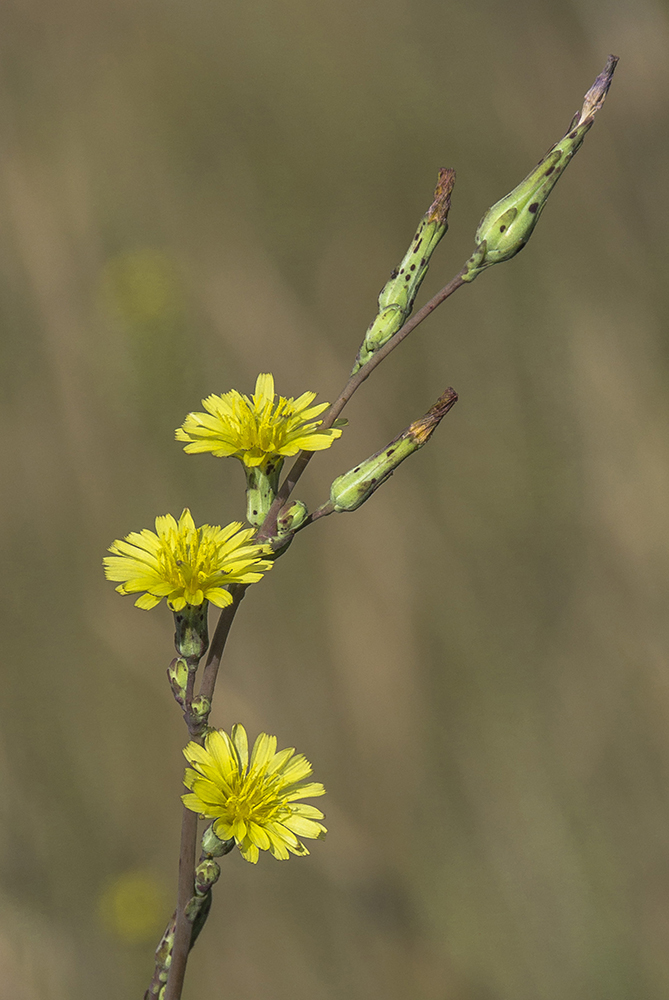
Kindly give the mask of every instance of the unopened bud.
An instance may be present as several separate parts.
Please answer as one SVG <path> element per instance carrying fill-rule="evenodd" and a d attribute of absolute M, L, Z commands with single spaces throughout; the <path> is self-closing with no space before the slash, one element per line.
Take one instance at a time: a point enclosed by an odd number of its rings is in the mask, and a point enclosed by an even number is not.
<path fill-rule="evenodd" d="M 441 169 L 433 203 L 421 221 L 408 251 L 380 293 L 378 301 L 379 312 L 367 331 L 352 371 L 353 375 L 403 326 L 410 314 L 418 291 L 427 271 L 432 254 L 448 228 L 448 216 L 451 194 L 455 181 L 455 171 L 448 169 Z"/>
<path fill-rule="evenodd" d="M 196 729 L 204 723 L 206 723 L 211 710 L 211 700 L 204 695 L 198 695 L 192 699 L 190 713 L 191 723 Z"/>
<path fill-rule="evenodd" d="M 385 482 L 404 459 L 422 447 L 429 439 L 440 422 L 457 400 L 457 393 L 450 387 L 431 408 L 425 416 L 414 422 L 386 447 L 334 481 L 331 487 L 330 500 L 335 512 L 351 512 L 359 507 Z"/>
<path fill-rule="evenodd" d="M 172 660 L 167 670 L 168 679 L 175 698 L 178 704 L 183 708 L 185 707 L 185 700 L 188 675 L 188 665 L 185 659 L 179 657 Z"/>
<path fill-rule="evenodd" d="M 220 875 L 220 868 L 217 862 L 211 858 L 207 858 L 199 864 L 195 870 L 195 890 L 198 895 L 203 895 L 211 889 L 218 879 Z"/>
<path fill-rule="evenodd" d="M 533 170 L 514 190 L 491 207 L 481 220 L 475 236 L 476 248 L 466 267 L 463 280 L 471 283 L 484 269 L 497 263 L 511 259 L 526 245 L 551 192 L 573 156 L 580 147 L 587 132 L 593 124 L 595 115 L 604 102 L 618 59 L 610 55 L 606 67 L 585 96 L 583 107 L 573 120 L 567 133 L 546 155 Z"/>
<path fill-rule="evenodd" d="M 295 500 L 287 503 L 280 509 L 277 519 L 277 534 L 280 539 L 294 532 L 299 529 L 306 519 L 308 515 L 308 511 L 306 505 L 301 501 Z"/>

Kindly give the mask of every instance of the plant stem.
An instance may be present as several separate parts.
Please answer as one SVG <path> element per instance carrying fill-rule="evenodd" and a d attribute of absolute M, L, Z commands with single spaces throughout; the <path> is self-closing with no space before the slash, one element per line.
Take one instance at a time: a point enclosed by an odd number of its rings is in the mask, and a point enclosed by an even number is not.
<path fill-rule="evenodd" d="M 196 858 L 198 815 L 184 806 L 182 816 L 181 838 L 179 862 L 177 914 L 172 958 L 165 993 L 165 1000 L 180 1000 L 191 943 L 192 927 L 185 914 L 186 907 L 194 893 L 194 877 Z M 212 698 L 220 663 L 234 617 L 247 589 L 246 585 L 234 585 L 231 589 L 233 602 L 221 611 L 206 662 L 199 694 Z M 200 734 L 192 737 L 201 746 L 204 742 L 204 736 Z"/>
<path fill-rule="evenodd" d="M 172 952 L 172 956 L 165 993 L 165 1000 L 177 1000 L 181 997 L 190 943 L 192 928 L 185 915 L 185 909 L 193 894 L 194 876 L 197 841 L 197 814 L 188 809 L 184 805 L 182 813 L 181 840 L 180 844 L 178 890 L 175 937 Z"/>
<path fill-rule="evenodd" d="M 244 584 L 235 584 L 230 589 L 234 601 L 222 610 L 213 637 L 205 665 L 199 695 L 212 699 L 218 671 L 231 626 L 240 604 L 245 595 L 248 585 Z"/>
<path fill-rule="evenodd" d="M 197 815 L 184 807 L 182 822 L 176 926 L 172 957 L 164 1000 L 180 1000 L 191 941 L 192 927 L 185 915 L 185 909 L 193 894 L 197 836 Z M 381 348 L 349 379 L 339 395 L 326 412 L 321 425 L 323 429 L 330 428 L 351 397 L 379 364 L 421 323 L 447 298 L 463 284 L 463 269 L 427 303 Z M 222 655 L 234 617 L 247 588 L 244 584 L 231 587 L 233 602 L 222 610 L 207 657 L 199 695 L 212 698 Z M 296 459 L 286 477 L 257 535 L 258 541 L 263 541 L 275 534 L 278 512 L 288 498 L 309 463 L 313 453 L 302 451 Z M 331 512 L 327 504 L 309 519 L 314 520 Z M 195 735 L 194 739 L 201 745 L 205 741 L 203 735 Z"/>
<path fill-rule="evenodd" d="M 399 329 L 386 344 L 375 353 L 355 375 L 351 376 L 339 395 L 326 412 L 322 420 L 321 429 L 327 429 L 332 425 L 352 396 L 378 365 L 421 323 L 446 299 L 465 283 L 463 279 L 465 267 L 460 272 Z M 264 540 L 276 534 L 276 522 L 279 511 L 291 494 L 295 486 L 312 458 L 314 452 L 301 451 L 287 474 L 263 524 L 258 533 L 258 540 Z"/>

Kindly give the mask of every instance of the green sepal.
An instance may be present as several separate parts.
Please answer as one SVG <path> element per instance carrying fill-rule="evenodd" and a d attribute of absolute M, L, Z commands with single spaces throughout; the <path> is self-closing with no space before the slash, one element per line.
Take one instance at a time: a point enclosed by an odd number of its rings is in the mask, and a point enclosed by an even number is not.
<path fill-rule="evenodd" d="M 227 840 L 222 840 L 215 834 L 212 822 L 205 830 L 202 836 L 202 853 L 210 857 L 218 857 L 226 855 L 234 848 L 235 844 L 234 838 Z"/>
<path fill-rule="evenodd" d="M 209 630 L 208 621 L 209 601 L 203 601 L 202 604 L 188 604 L 180 611 L 173 611 L 174 619 L 174 643 L 177 653 L 185 659 L 189 670 L 196 670 L 197 666 L 209 647 Z"/>
<path fill-rule="evenodd" d="M 189 671 L 187 661 L 182 657 L 177 657 L 172 660 L 167 670 L 168 679 L 175 699 L 181 708 L 185 708 L 185 701 L 188 676 Z"/>
<path fill-rule="evenodd" d="M 211 858 L 205 858 L 197 867 L 195 871 L 195 890 L 197 895 L 203 895 L 211 889 L 213 885 L 217 882 L 221 872 L 220 867 L 216 861 Z"/>
<path fill-rule="evenodd" d="M 190 723 L 194 731 L 199 731 L 202 726 L 207 722 L 211 709 L 211 700 L 202 694 L 192 698 L 190 710 Z"/>
<path fill-rule="evenodd" d="M 246 477 L 247 519 L 250 524 L 255 527 L 261 526 L 279 489 L 279 478 L 284 460 L 281 456 L 274 455 L 259 466 L 244 466 Z"/>
<path fill-rule="evenodd" d="M 296 500 L 288 502 L 281 508 L 277 517 L 277 536 L 281 538 L 291 535 L 303 525 L 308 516 L 308 509 L 302 501 Z"/>
<path fill-rule="evenodd" d="M 209 645 L 208 630 L 208 601 L 204 600 L 200 605 L 186 605 L 181 611 L 173 612 L 175 624 L 175 635 L 174 639 L 176 651 L 186 660 L 189 670 L 195 670 L 200 660 L 207 650 Z"/>

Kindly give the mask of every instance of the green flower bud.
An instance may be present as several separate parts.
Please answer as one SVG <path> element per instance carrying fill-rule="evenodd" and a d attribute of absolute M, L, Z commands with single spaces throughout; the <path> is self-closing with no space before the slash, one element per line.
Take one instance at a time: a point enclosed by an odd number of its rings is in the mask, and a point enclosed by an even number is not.
<path fill-rule="evenodd" d="M 308 511 L 306 506 L 302 501 L 294 500 L 287 503 L 280 509 L 277 519 L 277 534 L 279 539 L 295 532 L 302 526 L 308 515 Z"/>
<path fill-rule="evenodd" d="M 185 659 L 179 657 L 173 659 L 167 670 L 168 679 L 177 703 L 183 708 L 185 707 L 185 699 L 188 676 L 188 665 Z"/>
<path fill-rule="evenodd" d="M 212 857 L 218 857 L 226 855 L 234 848 L 235 844 L 234 838 L 227 840 L 221 840 L 214 832 L 212 822 L 205 830 L 202 837 L 202 853 Z"/>
<path fill-rule="evenodd" d="M 190 717 L 190 722 L 192 727 L 191 731 L 199 730 L 200 727 L 207 722 L 211 709 L 211 700 L 205 696 L 200 695 L 193 698 L 191 702 Z"/>
<path fill-rule="evenodd" d="M 490 208 L 481 221 L 475 236 L 476 250 L 465 266 L 464 281 L 471 282 L 486 268 L 515 256 L 527 243 L 550 194 L 571 159 L 580 147 L 587 132 L 593 124 L 595 115 L 604 102 L 618 58 L 610 55 L 606 66 L 585 97 L 582 110 L 574 118 L 567 133 L 546 155 L 533 170 L 513 191 Z"/>
<path fill-rule="evenodd" d="M 216 861 L 211 858 L 207 858 L 198 865 L 195 871 L 195 890 L 198 895 L 203 895 L 210 890 L 217 881 L 220 875 L 220 867 Z"/>
<path fill-rule="evenodd" d="M 177 651 L 186 661 L 189 669 L 195 670 L 200 660 L 207 650 L 209 644 L 208 633 L 208 601 L 204 600 L 200 605 L 186 605 L 181 611 L 173 612 L 175 624 L 175 646 Z"/>
<path fill-rule="evenodd" d="M 426 274 L 431 256 L 448 228 L 447 218 L 450 206 L 450 197 L 455 181 L 455 171 L 447 169 L 441 169 L 432 205 L 421 221 L 408 251 L 380 293 L 378 301 L 379 312 L 367 331 L 352 371 L 353 375 L 402 327 L 411 313 L 416 295 Z"/>
<path fill-rule="evenodd" d="M 429 439 L 441 420 L 459 398 L 453 389 L 449 387 L 431 408 L 425 416 L 414 422 L 386 447 L 334 481 L 330 493 L 330 502 L 335 512 L 351 512 L 359 507 L 386 481 L 401 462 L 411 454 L 421 448 Z"/>

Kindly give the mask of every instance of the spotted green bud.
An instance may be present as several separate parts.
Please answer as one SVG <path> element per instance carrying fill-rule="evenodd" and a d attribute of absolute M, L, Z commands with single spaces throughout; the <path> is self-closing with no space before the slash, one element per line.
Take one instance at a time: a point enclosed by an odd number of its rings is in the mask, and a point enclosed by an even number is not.
<path fill-rule="evenodd" d="M 211 858 L 207 858 L 200 863 L 195 870 L 195 890 L 198 895 L 202 895 L 210 890 L 220 876 L 220 868 L 217 862 Z"/>
<path fill-rule="evenodd" d="M 380 293 L 378 301 L 379 312 L 367 331 L 352 371 L 354 375 L 403 325 L 411 313 L 416 295 L 428 269 L 430 258 L 448 228 L 448 216 L 451 194 L 455 181 L 455 171 L 447 169 L 441 169 L 432 205 L 421 221 L 408 251 Z"/>
<path fill-rule="evenodd" d="M 187 661 L 181 657 L 173 659 L 167 670 L 168 679 L 176 701 L 183 709 L 185 706 L 185 697 L 189 671 Z"/>
<path fill-rule="evenodd" d="M 291 534 L 298 530 L 304 523 L 308 515 L 308 511 L 306 505 L 301 501 L 295 500 L 287 503 L 280 509 L 277 519 L 277 535 L 281 538 Z"/>
<path fill-rule="evenodd" d="M 234 848 L 235 844 L 234 838 L 227 840 L 221 840 L 214 832 L 212 822 L 205 830 L 202 837 L 202 853 L 211 857 L 218 857 L 226 855 Z"/>
<path fill-rule="evenodd" d="M 206 724 L 211 710 L 211 700 L 204 695 L 198 695 L 192 699 L 190 713 L 190 723 L 193 728 L 192 731 L 199 731 L 202 726 Z"/>
<path fill-rule="evenodd" d="M 200 660 L 207 650 L 209 644 L 208 633 L 208 601 L 204 600 L 201 605 L 186 605 L 181 611 L 173 612 L 175 625 L 175 646 L 178 654 L 186 660 L 189 669 L 195 670 Z"/>
<path fill-rule="evenodd" d="M 485 269 L 497 263 L 511 259 L 526 245 L 551 192 L 571 159 L 580 147 L 588 130 L 592 127 L 595 115 L 604 102 L 618 58 L 610 55 L 606 66 L 586 95 L 582 109 L 574 118 L 567 133 L 546 155 L 533 170 L 513 191 L 490 208 L 481 221 L 475 236 L 476 249 L 466 265 L 462 280 L 471 282 Z"/>
<path fill-rule="evenodd" d="M 450 387 L 442 395 L 425 416 L 414 422 L 386 447 L 334 481 L 331 487 L 330 500 L 334 512 L 351 512 L 361 506 L 392 474 L 402 461 L 419 449 L 427 442 L 440 422 L 457 400 L 457 393 Z"/>

